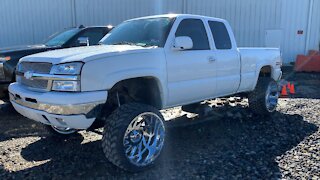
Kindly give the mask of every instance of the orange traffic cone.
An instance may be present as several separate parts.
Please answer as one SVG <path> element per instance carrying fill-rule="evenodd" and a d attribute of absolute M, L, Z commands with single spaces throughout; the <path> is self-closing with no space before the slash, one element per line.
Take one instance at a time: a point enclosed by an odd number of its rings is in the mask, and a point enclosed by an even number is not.
<path fill-rule="evenodd" d="M 289 82 L 288 82 L 287 87 L 290 91 L 291 85 L 291 83 Z"/>
<path fill-rule="evenodd" d="M 295 94 L 295 89 L 294 84 L 291 84 L 290 89 L 289 90 L 290 94 Z"/>
<path fill-rule="evenodd" d="M 287 85 L 285 85 L 282 87 L 281 96 L 284 97 L 288 96 L 287 87 Z"/>

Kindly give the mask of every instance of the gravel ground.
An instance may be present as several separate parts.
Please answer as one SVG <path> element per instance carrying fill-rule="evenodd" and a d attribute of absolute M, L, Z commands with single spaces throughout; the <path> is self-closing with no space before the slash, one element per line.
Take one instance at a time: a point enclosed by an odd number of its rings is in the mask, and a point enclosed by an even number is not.
<path fill-rule="evenodd" d="M 105 159 L 101 147 L 101 129 L 94 132 L 81 131 L 74 137 L 63 140 L 51 138 L 45 138 L 46 134 L 40 125 L 18 115 L 7 103 L 1 102 L 0 115 L 0 179 L 59 179 L 64 178 L 71 179 L 75 178 L 88 179 L 148 179 L 152 178 L 161 179 L 277 179 L 281 178 L 288 179 L 320 179 L 320 93 L 318 89 L 320 84 L 320 74 L 294 74 L 286 73 L 285 78 L 292 81 L 296 84 L 297 95 L 293 98 L 281 99 L 279 103 L 278 111 L 270 117 L 263 117 L 255 116 L 249 111 L 246 99 L 233 98 L 212 100 L 202 103 L 201 107 L 196 110 L 198 114 L 187 113 L 178 108 L 162 111 L 166 119 L 167 133 L 167 140 L 159 165 L 149 170 L 138 173 L 129 173 L 121 170 L 114 166 Z"/>

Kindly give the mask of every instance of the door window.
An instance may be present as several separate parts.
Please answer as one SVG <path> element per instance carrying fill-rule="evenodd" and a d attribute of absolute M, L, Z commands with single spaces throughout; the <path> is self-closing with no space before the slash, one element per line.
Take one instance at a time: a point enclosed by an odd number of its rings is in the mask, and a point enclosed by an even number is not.
<path fill-rule="evenodd" d="M 190 50 L 209 50 L 210 48 L 208 39 L 206 31 L 203 23 L 202 20 L 198 19 L 186 19 L 181 21 L 175 34 L 176 37 L 183 36 L 187 36 L 191 38 L 193 42 L 193 48 Z"/>
<path fill-rule="evenodd" d="M 226 27 L 224 23 L 215 21 L 209 21 L 209 25 L 214 39 L 215 45 L 217 49 L 231 49 L 232 47 L 232 45 L 229 34 Z"/>

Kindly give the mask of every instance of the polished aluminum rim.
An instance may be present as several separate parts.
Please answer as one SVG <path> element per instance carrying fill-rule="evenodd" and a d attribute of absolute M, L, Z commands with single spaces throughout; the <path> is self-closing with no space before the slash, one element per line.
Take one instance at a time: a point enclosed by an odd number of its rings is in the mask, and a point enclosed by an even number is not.
<path fill-rule="evenodd" d="M 265 100 L 266 104 L 266 107 L 269 112 L 271 112 L 275 111 L 276 108 L 278 103 L 279 94 L 278 87 L 277 83 L 273 82 L 270 82 L 267 89 L 266 94 Z"/>
<path fill-rule="evenodd" d="M 75 133 L 77 130 L 70 128 L 66 128 L 53 126 L 51 127 L 57 132 L 61 134 L 67 135 L 70 134 Z"/>
<path fill-rule="evenodd" d="M 123 139 L 123 143 L 125 151 L 126 156 L 133 165 L 138 166 L 146 166 L 153 162 L 159 155 L 164 144 L 165 130 L 164 125 L 161 118 L 156 114 L 151 112 L 147 112 L 139 115 L 132 120 L 128 127 L 126 131 Z"/>

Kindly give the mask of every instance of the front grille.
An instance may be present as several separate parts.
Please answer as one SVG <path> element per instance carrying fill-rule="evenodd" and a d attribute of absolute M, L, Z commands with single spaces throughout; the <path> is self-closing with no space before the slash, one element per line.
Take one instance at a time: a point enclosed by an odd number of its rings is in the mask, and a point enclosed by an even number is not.
<path fill-rule="evenodd" d="M 23 76 L 25 72 L 32 71 L 30 72 L 44 74 L 49 74 L 51 70 L 52 64 L 50 63 L 37 63 L 27 62 L 23 62 L 19 64 L 18 69 L 19 74 L 22 74 L 17 76 L 17 82 L 18 82 L 25 86 L 38 89 L 45 90 L 48 88 L 48 80 L 33 80 L 27 79 Z"/>
<path fill-rule="evenodd" d="M 23 73 L 29 71 L 31 71 L 35 73 L 48 74 L 50 73 L 52 66 L 52 64 L 50 63 L 37 63 L 27 62 L 23 62 L 19 64 L 18 71 Z"/>
<path fill-rule="evenodd" d="M 48 83 L 48 81 L 46 80 L 32 80 L 26 79 L 26 78 L 22 76 L 18 76 L 17 78 L 17 82 L 18 82 L 25 86 L 34 88 L 39 89 L 45 89 L 43 90 L 47 89 Z"/>

